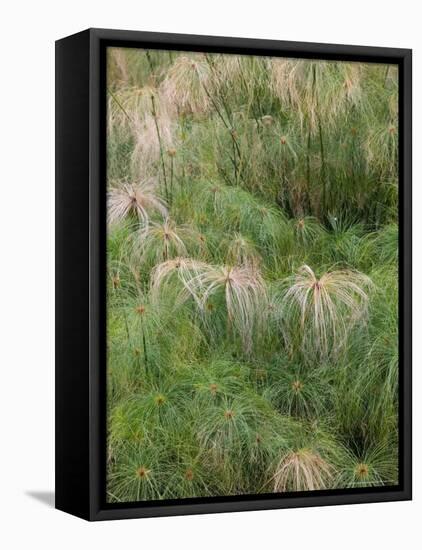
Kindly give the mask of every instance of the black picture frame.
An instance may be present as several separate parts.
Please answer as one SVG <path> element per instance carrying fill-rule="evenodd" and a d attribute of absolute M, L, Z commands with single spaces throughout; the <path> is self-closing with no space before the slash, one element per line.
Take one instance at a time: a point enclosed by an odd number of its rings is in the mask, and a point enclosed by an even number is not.
<path fill-rule="evenodd" d="M 407 500 L 412 497 L 411 312 L 411 242 L 412 52 L 408 49 L 324 44 L 98 29 L 89 29 L 56 42 L 56 508 L 88 520 L 100 520 L 344 504 Z M 109 46 L 198 51 L 387 63 L 396 63 L 399 68 L 399 299 L 400 353 L 399 386 L 399 452 L 400 484 L 396 487 L 317 491 L 298 493 L 210 498 L 108 505 L 105 500 L 105 364 L 106 352 L 105 329 L 105 229 L 106 225 L 105 156 L 105 50 Z"/>

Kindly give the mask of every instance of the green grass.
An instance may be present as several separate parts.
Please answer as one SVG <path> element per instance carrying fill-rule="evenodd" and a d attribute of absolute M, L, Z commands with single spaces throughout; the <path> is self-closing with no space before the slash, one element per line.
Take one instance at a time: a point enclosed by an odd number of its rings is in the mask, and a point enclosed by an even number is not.
<path fill-rule="evenodd" d="M 124 49 L 110 49 L 108 61 L 108 164 L 109 218 L 107 245 L 107 362 L 108 500 L 116 502 L 394 485 L 398 478 L 398 263 L 397 70 L 390 66 Z"/>

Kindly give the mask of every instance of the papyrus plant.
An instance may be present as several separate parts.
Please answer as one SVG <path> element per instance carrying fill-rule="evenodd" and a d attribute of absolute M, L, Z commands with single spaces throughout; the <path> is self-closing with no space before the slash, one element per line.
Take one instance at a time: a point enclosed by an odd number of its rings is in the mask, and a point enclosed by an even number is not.
<path fill-rule="evenodd" d="M 326 489 L 332 485 L 335 475 L 335 471 L 332 465 L 321 457 L 318 452 L 308 448 L 302 448 L 295 451 L 289 452 L 282 457 L 277 467 L 273 479 L 273 488 L 274 492 L 300 491 L 308 491 Z"/>
<path fill-rule="evenodd" d="M 178 297 L 183 301 L 189 294 L 193 299 L 200 310 L 204 312 L 209 299 L 218 294 L 224 301 L 227 313 L 227 323 L 228 329 L 234 328 L 241 338 L 245 351 L 251 351 L 254 330 L 262 324 L 267 301 L 265 285 L 259 270 L 248 265 L 234 266 L 216 266 L 188 259 L 176 259 L 156 266 L 152 278 L 152 290 L 156 293 L 161 285 L 170 276 L 177 272 L 178 278 L 182 285 L 182 294 Z"/>
<path fill-rule="evenodd" d="M 338 270 L 328 271 L 319 278 L 308 265 L 303 265 L 294 276 L 287 280 L 287 289 L 281 301 L 282 316 L 284 320 L 284 331 L 287 341 L 291 344 L 299 343 L 305 352 L 327 356 L 338 351 L 346 341 L 349 332 L 357 322 L 365 323 L 369 300 L 368 292 L 372 284 L 369 277 L 359 272 L 350 270 Z"/>
<path fill-rule="evenodd" d="M 142 263 L 146 262 L 153 265 L 177 257 L 187 256 L 188 250 L 199 253 L 204 247 L 204 238 L 193 227 L 186 225 L 178 225 L 168 217 L 162 222 L 152 222 L 146 227 L 141 226 L 138 232 L 134 235 L 133 242 L 134 251 Z"/>
<path fill-rule="evenodd" d="M 166 205 L 164 200 L 160 198 L 156 191 L 156 186 L 154 180 L 149 179 L 138 184 L 126 183 L 121 186 L 112 187 L 108 194 L 108 221 L 110 225 L 118 222 L 133 214 L 143 226 L 148 225 L 150 219 L 151 213 L 157 213 L 166 218 L 168 214 Z"/>
<path fill-rule="evenodd" d="M 210 67 L 203 54 L 190 55 L 192 56 L 183 55 L 178 57 L 167 73 L 166 77 L 162 83 L 161 88 L 162 93 L 169 103 L 177 106 L 180 112 L 187 113 L 200 113 L 208 110 L 210 103 L 210 94 L 208 90 L 210 83 L 211 74 Z"/>

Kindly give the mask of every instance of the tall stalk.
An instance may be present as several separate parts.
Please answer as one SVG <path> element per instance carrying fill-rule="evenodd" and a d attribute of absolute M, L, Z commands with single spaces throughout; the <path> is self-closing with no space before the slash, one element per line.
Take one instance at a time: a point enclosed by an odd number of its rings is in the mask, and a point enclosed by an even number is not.
<path fill-rule="evenodd" d="M 126 334 L 127 338 L 127 340 L 129 343 L 131 339 L 130 336 L 129 327 L 126 313 L 124 310 L 123 314 L 125 325 Z"/>
<path fill-rule="evenodd" d="M 311 209 L 310 191 L 311 183 L 311 172 L 310 163 L 311 151 L 311 147 L 312 139 L 311 141 L 312 131 L 312 123 L 309 113 L 308 115 L 308 127 L 307 142 L 306 165 L 306 173 L 307 195 L 307 200 L 309 208 Z M 316 88 L 316 74 L 315 65 L 316 64 L 312 63 L 312 75 L 311 96 L 312 104 L 315 100 Z"/>
<path fill-rule="evenodd" d="M 234 163 L 234 176 L 236 184 L 238 183 L 238 174 L 236 156 L 236 150 L 234 140 L 232 140 L 233 155 Z"/>
<path fill-rule="evenodd" d="M 174 202 L 173 201 L 173 187 L 174 169 L 174 155 L 171 155 L 170 175 L 170 203 Z"/>
<path fill-rule="evenodd" d="M 310 121 L 309 124 L 307 139 L 307 144 L 306 165 L 306 176 L 307 190 L 308 200 L 310 203 L 309 199 L 311 182 L 310 179 L 310 165 L 311 143 L 311 132 Z"/>
<path fill-rule="evenodd" d="M 388 64 L 385 71 L 384 82 L 384 87 L 386 87 L 388 77 L 389 73 L 390 66 Z"/>
<path fill-rule="evenodd" d="M 158 123 L 156 110 L 155 105 L 155 100 L 153 95 L 151 95 L 152 109 L 152 115 L 154 119 L 157 135 L 159 143 L 160 156 L 161 162 L 164 181 L 166 200 L 169 201 L 169 195 L 168 190 L 166 173 L 164 157 L 163 146 Z"/>
<path fill-rule="evenodd" d="M 124 114 L 132 124 L 134 123 L 133 119 L 131 117 L 127 112 L 121 103 L 118 99 L 116 95 L 109 89 L 108 88 L 108 92 L 112 98 L 116 103 L 120 109 L 121 109 Z"/>
<path fill-rule="evenodd" d="M 286 204 L 286 200 L 288 200 L 290 209 L 291 209 L 290 198 L 290 194 L 286 192 L 287 186 L 288 188 L 287 181 L 287 159 L 286 150 L 285 148 L 286 144 L 282 142 L 282 155 L 283 159 L 282 161 L 283 165 L 282 180 L 282 207 L 285 208 Z"/>
<path fill-rule="evenodd" d="M 148 372 L 148 357 L 147 350 L 146 339 L 143 321 L 142 318 L 142 314 L 141 316 L 141 329 L 143 346 L 144 358 L 145 366 L 145 370 L 147 374 Z"/>
<path fill-rule="evenodd" d="M 236 134 L 233 125 L 232 115 L 222 91 L 218 95 L 226 115 L 228 122 L 227 122 L 214 98 L 204 83 L 202 83 L 204 90 L 211 102 L 218 116 L 221 120 L 229 133 L 232 141 L 233 157 L 230 156 L 234 169 L 236 185 L 238 183 L 239 173 L 237 157 L 241 158 L 241 153 L 239 145 L 237 141 Z M 212 73 L 215 74 L 215 68 L 209 56 L 205 57 Z"/>
<path fill-rule="evenodd" d="M 323 190 L 322 202 L 323 206 L 322 210 L 323 218 L 326 214 L 327 200 L 326 177 L 326 171 L 325 158 L 324 145 L 322 127 L 321 120 L 318 114 L 318 122 L 319 142 L 320 146 L 321 164 L 321 169 L 320 173 L 322 182 Z"/>
<path fill-rule="evenodd" d="M 144 324 L 143 317 L 145 313 L 145 306 L 143 305 L 139 305 L 136 309 L 137 314 L 139 315 L 140 321 L 141 333 L 142 337 L 143 351 L 145 367 L 146 374 L 148 371 L 148 357 L 146 339 Z"/>
<path fill-rule="evenodd" d="M 152 62 L 151 56 L 149 50 L 146 50 L 146 54 L 149 66 L 150 67 L 151 75 L 153 75 L 154 71 L 154 66 Z"/>
<path fill-rule="evenodd" d="M 317 65 L 313 64 L 313 68 L 312 95 L 315 102 L 315 106 L 316 116 L 318 127 L 319 140 L 321 163 L 320 176 L 322 183 L 322 217 L 324 217 L 326 213 L 327 201 L 326 168 L 324 145 L 323 132 L 322 124 L 321 119 L 319 108 L 319 98 L 317 92 L 317 83 L 316 66 Z"/>

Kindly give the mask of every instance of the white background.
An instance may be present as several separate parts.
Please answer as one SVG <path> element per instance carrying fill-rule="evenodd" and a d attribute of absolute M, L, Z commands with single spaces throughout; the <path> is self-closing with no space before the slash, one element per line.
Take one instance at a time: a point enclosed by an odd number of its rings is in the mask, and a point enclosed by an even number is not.
<path fill-rule="evenodd" d="M 421 258 L 418 248 L 422 235 L 420 178 L 421 174 L 421 77 L 422 33 L 416 0 L 375 1 L 281 0 L 164 0 L 136 1 L 120 0 L 18 1 L 2 4 L 0 47 L 0 324 L 0 546 L 7 550 L 16 548 L 107 549 L 126 548 L 243 548 L 384 549 L 420 547 L 422 514 L 421 493 L 421 384 L 418 316 L 415 323 L 414 387 L 415 391 L 414 420 L 414 502 L 375 504 L 111 522 L 90 524 L 55 510 L 44 502 L 51 501 L 54 487 L 54 168 L 54 40 L 89 27 L 97 27 L 371 45 L 414 48 L 414 199 L 415 209 L 414 307 L 416 314 L 422 306 L 420 278 Z"/>

